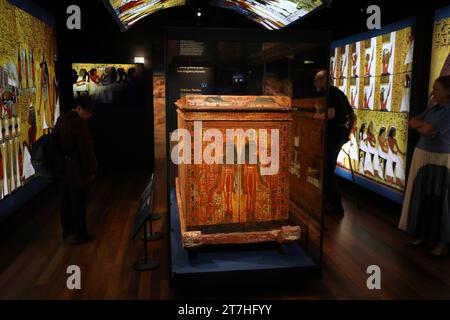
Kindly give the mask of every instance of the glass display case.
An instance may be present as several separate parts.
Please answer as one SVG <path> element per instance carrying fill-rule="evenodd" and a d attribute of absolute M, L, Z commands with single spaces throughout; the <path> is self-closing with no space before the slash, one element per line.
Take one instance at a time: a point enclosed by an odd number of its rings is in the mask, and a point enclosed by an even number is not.
<path fill-rule="evenodd" d="M 181 141 L 182 146 L 176 145 L 171 157 L 181 154 L 176 187 L 183 244 L 185 248 L 197 247 L 203 244 L 252 243 L 274 241 L 281 243 L 298 240 L 300 236 L 300 227 L 290 224 L 289 215 L 289 175 L 291 115 L 290 98 L 286 97 L 256 96 L 230 96 L 190 95 L 177 100 L 178 124 L 179 130 L 171 137 Z M 190 137 L 197 141 L 192 144 Z"/>

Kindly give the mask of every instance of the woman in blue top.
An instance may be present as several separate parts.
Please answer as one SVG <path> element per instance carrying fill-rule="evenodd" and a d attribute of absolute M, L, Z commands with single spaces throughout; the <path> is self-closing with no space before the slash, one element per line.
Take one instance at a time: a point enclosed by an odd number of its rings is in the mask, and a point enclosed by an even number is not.
<path fill-rule="evenodd" d="M 413 235 L 417 239 L 411 244 L 416 247 L 427 243 L 434 246 L 430 254 L 434 257 L 441 257 L 447 254 L 450 241 L 450 120 L 450 76 L 442 76 L 435 81 L 433 88 L 433 95 L 437 105 L 429 108 L 421 114 L 410 120 L 409 126 L 418 131 L 421 137 L 415 149 L 411 165 L 399 228 Z"/>

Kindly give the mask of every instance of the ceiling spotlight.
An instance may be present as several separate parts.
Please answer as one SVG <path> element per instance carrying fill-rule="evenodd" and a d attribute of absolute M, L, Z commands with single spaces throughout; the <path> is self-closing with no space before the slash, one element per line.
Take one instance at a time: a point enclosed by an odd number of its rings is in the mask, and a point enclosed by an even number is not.
<path fill-rule="evenodd" d="M 197 11 L 197 16 L 200 17 L 202 16 L 202 14 L 200 10 L 200 8 L 198 12 Z"/>

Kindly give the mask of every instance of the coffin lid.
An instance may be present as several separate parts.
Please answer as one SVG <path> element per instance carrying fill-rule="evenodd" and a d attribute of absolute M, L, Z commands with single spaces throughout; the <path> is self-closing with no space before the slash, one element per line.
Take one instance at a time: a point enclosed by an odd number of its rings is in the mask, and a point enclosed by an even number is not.
<path fill-rule="evenodd" d="M 215 95 L 186 95 L 175 102 L 176 106 L 182 110 L 191 111 L 287 111 L 291 110 L 291 99 L 286 96 L 237 96 Z"/>

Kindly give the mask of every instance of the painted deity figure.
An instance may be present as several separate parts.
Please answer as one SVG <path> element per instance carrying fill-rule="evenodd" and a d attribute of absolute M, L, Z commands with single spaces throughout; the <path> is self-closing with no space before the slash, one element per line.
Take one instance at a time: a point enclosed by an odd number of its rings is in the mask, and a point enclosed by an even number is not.
<path fill-rule="evenodd" d="M 368 92 L 367 88 L 364 93 L 363 109 L 370 109 L 370 100 L 372 96 L 373 92 L 373 87 L 372 87 L 369 95 L 367 94 Z"/>
<path fill-rule="evenodd" d="M 382 75 L 388 75 L 390 74 L 389 69 L 390 60 L 392 55 L 392 45 L 390 49 L 386 48 L 383 49 L 382 58 Z"/>
<path fill-rule="evenodd" d="M 389 97 L 391 89 L 390 85 L 387 93 L 385 97 L 385 87 L 381 88 L 380 97 L 380 110 L 383 111 L 389 111 L 387 108 Z"/>
<path fill-rule="evenodd" d="M 371 76 L 371 72 L 374 55 L 374 52 L 371 53 L 373 54 L 367 53 L 366 52 L 365 61 L 365 75 L 366 77 L 370 77 Z"/>
<path fill-rule="evenodd" d="M 358 55 L 355 51 L 352 55 L 352 77 L 358 77 L 357 70 Z"/>
<path fill-rule="evenodd" d="M 354 108 L 358 107 L 356 105 L 356 100 L 358 93 L 358 88 L 356 88 L 351 90 L 351 106 Z"/>
<path fill-rule="evenodd" d="M 47 103 L 49 100 L 49 73 L 47 63 L 45 57 L 46 56 L 43 56 L 43 60 L 40 64 L 41 72 L 41 77 L 40 81 L 41 85 L 39 109 L 38 108 L 38 113 L 42 118 L 42 127 L 44 130 L 49 128 L 47 123 L 46 116 L 46 111 Z"/>

